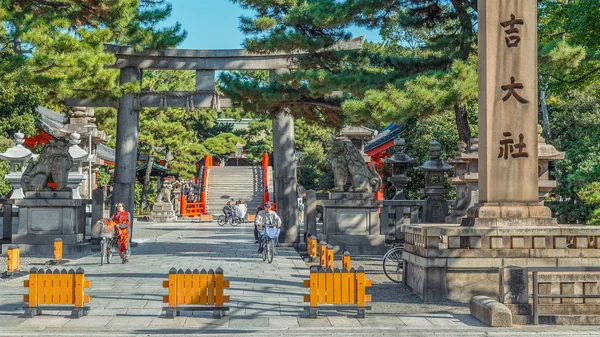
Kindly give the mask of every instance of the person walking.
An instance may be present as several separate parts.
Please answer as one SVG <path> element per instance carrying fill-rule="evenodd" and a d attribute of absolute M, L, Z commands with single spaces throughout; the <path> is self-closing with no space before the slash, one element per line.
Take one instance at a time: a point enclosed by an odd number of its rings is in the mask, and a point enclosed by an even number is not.
<path fill-rule="evenodd" d="M 119 249 L 119 254 L 122 259 L 122 263 L 124 264 L 128 262 L 129 252 L 129 228 L 131 224 L 129 217 L 129 213 L 124 209 L 124 205 L 121 201 L 116 204 L 116 212 L 113 216 L 113 220 L 116 225 L 114 226 L 115 230 L 115 236 L 118 236 L 119 238 L 117 242 Z"/>

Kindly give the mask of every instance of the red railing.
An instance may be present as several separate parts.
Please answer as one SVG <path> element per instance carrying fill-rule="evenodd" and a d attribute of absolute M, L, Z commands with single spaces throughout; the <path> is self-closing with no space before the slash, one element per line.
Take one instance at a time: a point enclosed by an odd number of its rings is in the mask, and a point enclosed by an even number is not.
<path fill-rule="evenodd" d="M 182 195 L 180 202 L 180 215 L 187 217 L 199 217 L 207 212 L 207 187 L 209 170 L 213 163 L 212 156 L 207 154 L 204 158 L 204 167 L 202 173 L 202 179 L 200 189 L 200 202 L 187 202 L 186 196 Z"/>

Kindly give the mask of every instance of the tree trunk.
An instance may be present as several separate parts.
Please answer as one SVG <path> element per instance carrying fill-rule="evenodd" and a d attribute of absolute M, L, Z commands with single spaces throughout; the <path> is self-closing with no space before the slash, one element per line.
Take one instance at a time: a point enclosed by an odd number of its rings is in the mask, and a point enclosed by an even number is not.
<path fill-rule="evenodd" d="M 467 144 L 468 147 L 470 147 L 471 132 L 469 127 L 469 123 L 467 117 L 467 110 L 465 106 L 457 102 L 454 106 L 456 123 L 458 133 L 460 142 L 461 141 Z"/>
<path fill-rule="evenodd" d="M 548 109 L 546 101 L 546 93 L 548 85 L 541 74 L 539 78 L 540 82 L 540 87 L 539 98 L 541 107 L 543 123 L 543 127 L 544 135 L 547 141 L 550 142 L 552 137 L 550 129 L 550 125 L 549 118 Z"/>
<path fill-rule="evenodd" d="M 141 199 L 141 209 L 144 210 L 148 205 L 148 186 L 149 184 L 152 167 L 154 160 L 154 156 L 150 155 L 149 154 L 147 162 L 147 166 L 143 182 L 143 185 Z"/>

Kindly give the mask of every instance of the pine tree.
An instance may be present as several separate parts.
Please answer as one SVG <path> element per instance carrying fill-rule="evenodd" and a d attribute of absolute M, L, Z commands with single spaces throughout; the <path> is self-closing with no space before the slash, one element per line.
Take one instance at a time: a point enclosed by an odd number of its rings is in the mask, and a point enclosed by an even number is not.
<path fill-rule="evenodd" d="M 289 109 L 294 115 L 339 126 L 348 122 L 356 123 L 383 122 L 405 118 L 414 113 L 402 109 L 392 100 L 382 101 L 377 99 L 403 92 L 417 75 L 426 75 L 435 78 L 445 77 L 437 90 L 457 86 L 447 71 L 455 64 L 454 69 L 463 68 L 458 62 L 467 63 L 472 54 L 476 35 L 474 24 L 476 18 L 475 1 L 455 0 L 446 2 L 434 0 L 319 0 L 302 2 L 292 1 L 232 0 L 245 8 L 256 10 L 256 17 L 241 17 L 240 29 L 250 36 L 245 42 L 246 48 L 256 52 L 280 51 L 293 53 L 303 49 L 310 54 L 297 58 L 298 69 L 270 84 L 240 73 L 221 75 L 223 91 L 247 109 L 275 114 L 283 108 Z M 368 44 L 360 51 L 334 51 L 326 48 L 351 37 L 347 31 L 351 24 L 380 29 L 388 45 Z M 430 114 L 449 108 L 454 110 L 461 139 L 468 142 L 471 134 L 466 112 L 473 98 L 472 91 L 461 95 L 451 94 L 449 100 L 437 100 L 436 110 L 426 112 Z M 435 83 L 421 85 L 425 91 L 436 87 Z M 411 38 L 414 48 L 407 46 L 406 38 Z M 372 99 L 365 104 L 359 103 L 367 96 Z"/>

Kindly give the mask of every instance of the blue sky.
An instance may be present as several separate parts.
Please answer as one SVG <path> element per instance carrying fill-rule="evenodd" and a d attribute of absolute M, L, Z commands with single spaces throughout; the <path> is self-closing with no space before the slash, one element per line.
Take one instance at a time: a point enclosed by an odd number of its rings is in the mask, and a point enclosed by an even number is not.
<path fill-rule="evenodd" d="M 173 11 L 171 17 L 164 23 L 168 25 L 178 21 L 182 24 L 183 29 L 187 30 L 188 34 L 187 39 L 178 47 L 186 49 L 233 49 L 240 48 L 245 36 L 238 30 L 240 16 L 244 15 L 251 16 L 252 12 L 241 8 L 228 0 L 170 0 L 173 7 Z M 354 37 L 364 35 L 370 41 L 380 41 L 380 37 L 376 31 L 370 31 L 363 28 L 353 28 L 351 31 Z"/>

